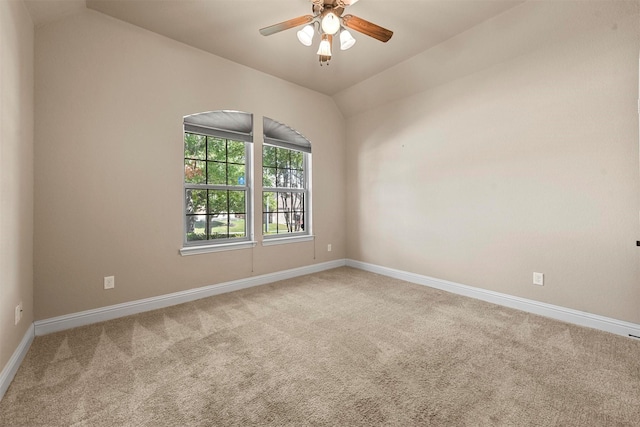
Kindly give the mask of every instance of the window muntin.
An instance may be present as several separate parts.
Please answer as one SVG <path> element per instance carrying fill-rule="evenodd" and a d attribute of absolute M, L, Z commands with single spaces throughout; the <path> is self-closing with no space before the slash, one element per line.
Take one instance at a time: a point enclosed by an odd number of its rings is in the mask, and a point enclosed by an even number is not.
<path fill-rule="evenodd" d="M 249 187 L 249 156 L 250 144 L 246 142 L 188 131 L 184 131 L 185 231 L 185 245 L 221 243 L 248 240 L 250 236 L 250 197 L 248 197 Z"/>
<path fill-rule="evenodd" d="M 268 144 L 263 144 L 263 204 L 263 234 L 264 238 L 285 237 L 309 234 L 308 227 L 308 212 L 307 208 L 308 190 L 308 183 L 307 166 L 310 154 L 300 151 Z"/>
<path fill-rule="evenodd" d="M 252 207 L 253 195 L 252 149 L 253 135 L 253 117 L 250 113 L 228 110 L 220 110 L 184 116 L 184 224 L 184 246 L 180 252 L 185 255 L 246 248 L 254 246 L 253 237 L 254 212 Z M 305 137 L 285 124 L 263 117 L 264 145 L 263 184 L 264 246 L 313 239 L 311 232 L 311 196 L 310 192 L 311 144 Z"/>

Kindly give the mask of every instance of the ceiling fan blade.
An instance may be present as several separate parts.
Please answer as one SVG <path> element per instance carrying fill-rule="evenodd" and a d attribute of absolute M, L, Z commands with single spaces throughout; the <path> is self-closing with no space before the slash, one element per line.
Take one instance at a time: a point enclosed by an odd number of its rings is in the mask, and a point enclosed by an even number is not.
<path fill-rule="evenodd" d="M 305 15 L 292 19 L 260 29 L 259 31 L 263 36 L 267 36 L 292 28 L 302 25 L 310 23 L 313 19 L 313 15 Z"/>
<path fill-rule="evenodd" d="M 392 37 L 393 33 L 392 31 L 358 17 L 351 15 L 346 15 L 342 17 L 344 26 L 374 38 L 383 42 L 387 42 Z"/>

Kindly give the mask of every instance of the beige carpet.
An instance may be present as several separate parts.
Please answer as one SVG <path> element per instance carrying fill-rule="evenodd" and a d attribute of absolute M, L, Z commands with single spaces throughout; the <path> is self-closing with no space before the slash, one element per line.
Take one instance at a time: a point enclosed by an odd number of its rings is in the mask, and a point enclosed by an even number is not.
<path fill-rule="evenodd" d="M 342 268 L 37 338 L 0 405 L 0 426 L 248 426 L 252 425 L 367 426 L 383 425 L 404 426 L 640 426 L 640 341 L 574 326 L 349 268 Z"/>

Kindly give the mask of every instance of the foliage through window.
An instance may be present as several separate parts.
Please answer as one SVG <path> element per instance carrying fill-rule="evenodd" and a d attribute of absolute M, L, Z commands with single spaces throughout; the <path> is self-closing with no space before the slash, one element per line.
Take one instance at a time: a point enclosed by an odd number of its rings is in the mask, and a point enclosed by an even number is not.
<path fill-rule="evenodd" d="M 227 110 L 220 110 L 184 116 L 184 246 L 181 250 L 182 255 L 230 249 L 239 249 L 253 246 L 254 224 L 259 214 L 252 209 L 254 195 L 252 173 L 253 116 L 249 113 Z M 263 176 L 262 197 L 263 234 L 265 243 L 274 244 L 311 239 L 311 203 L 310 188 L 311 144 L 303 135 L 288 126 L 263 116 L 264 142 L 261 168 Z M 283 237 L 294 239 L 279 240 Z"/>
<path fill-rule="evenodd" d="M 251 114 L 237 111 L 221 110 L 195 114 L 184 117 L 184 241 L 186 246 L 220 244 L 248 241 L 252 238 L 251 190 L 250 173 L 253 119 Z"/>
<path fill-rule="evenodd" d="M 184 163 L 186 208 L 186 242 L 221 239 L 235 239 L 247 237 L 247 211 L 246 207 L 247 189 L 246 181 L 247 173 L 247 146 L 246 142 L 186 132 L 184 135 L 185 151 Z"/>
<path fill-rule="evenodd" d="M 305 231 L 305 195 L 306 191 L 305 164 L 305 154 L 299 151 L 268 145 L 263 145 L 263 235 L 299 233 Z"/>

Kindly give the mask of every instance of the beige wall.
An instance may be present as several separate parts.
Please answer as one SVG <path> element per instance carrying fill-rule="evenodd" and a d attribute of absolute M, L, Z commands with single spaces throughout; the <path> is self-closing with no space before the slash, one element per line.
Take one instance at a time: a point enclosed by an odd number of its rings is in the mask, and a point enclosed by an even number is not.
<path fill-rule="evenodd" d="M 334 97 L 347 117 L 346 124 L 332 99 L 88 10 L 37 29 L 36 37 L 35 309 L 39 319 L 325 261 L 346 257 L 634 322 L 640 322 L 640 259 L 635 243 L 639 236 L 638 121 L 638 2 L 527 2 Z M 263 115 L 289 124 L 314 143 L 314 242 L 185 257 L 178 255 L 182 239 L 181 116 L 222 107 L 254 112 L 258 136 Z M 545 287 L 531 286 L 532 271 L 545 272 Z M 116 275 L 116 289 L 102 291 L 102 276 Z"/>
<path fill-rule="evenodd" d="M 638 152 L 638 81 L 639 27 L 637 2 L 527 2 L 447 42 L 459 54 L 487 55 L 501 59 L 490 65 L 459 59 L 460 63 L 470 63 L 470 72 L 460 71 L 455 81 L 434 84 L 427 90 L 369 109 L 364 104 L 347 108 L 354 113 L 347 119 L 348 245 L 347 256 L 354 259 L 623 320 L 640 323 L 640 250 L 634 243 L 640 238 Z M 529 25 L 545 28 L 548 19 L 572 29 L 529 44 L 505 58 L 491 51 L 505 47 L 505 40 L 519 37 L 521 16 L 529 16 Z M 385 80 L 403 88 L 411 79 L 402 79 L 406 64 L 385 73 Z M 352 90 L 352 98 L 366 101 L 375 78 Z M 444 66 L 435 62 L 413 61 L 410 78 L 420 75 L 422 69 Z M 533 271 L 545 273 L 544 287 L 531 285 Z M 381 96 L 392 96 L 385 88 Z"/>
<path fill-rule="evenodd" d="M 342 116 L 330 98 L 88 10 L 36 29 L 36 43 L 35 270 L 35 302 L 36 320 L 109 305 L 342 258 L 346 256 L 344 166 L 344 126 Z M 283 245 L 182 257 L 178 252 L 182 245 L 182 116 L 217 109 L 235 109 L 254 113 L 257 141 L 261 141 L 262 115 L 286 123 L 308 137 L 313 143 L 313 212 L 315 241 Z M 103 291 L 103 276 L 115 275 L 115 290 Z M 261 155 L 260 143 L 256 144 L 256 158 Z M 254 199 L 260 207 L 260 193 Z M 334 251 L 325 251 L 330 242 Z M 260 170 L 254 170 L 259 182 Z"/>
<path fill-rule="evenodd" d="M 0 373 L 5 366 L 33 321 L 33 129 L 33 56 L 34 32 L 31 18 L 22 2 L 0 1 L 0 8 Z M 23 303 L 23 317 L 18 325 L 14 326 L 14 311 L 19 302 Z"/>

